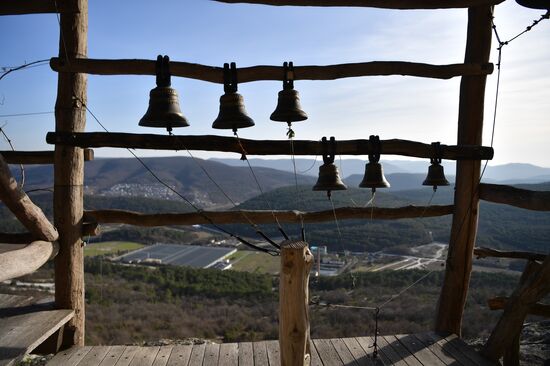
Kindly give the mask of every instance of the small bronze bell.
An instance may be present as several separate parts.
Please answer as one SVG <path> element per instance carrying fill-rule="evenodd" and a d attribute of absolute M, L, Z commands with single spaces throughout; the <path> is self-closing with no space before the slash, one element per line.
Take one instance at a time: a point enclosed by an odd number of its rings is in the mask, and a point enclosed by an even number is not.
<path fill-rule="evenodd" d="M 170 87 L 169 60 L 168 56 L 163 57 L 159 55 L 157 58 L 157 76 L 156 81 L 157 87 L 150 91 L 150 95 L 149 106 L 145 114 L 139 121 L 139 126 L 161 128 L 166 128 L 170 133 L 174 127 L 185 127 L 189 126 L 187 120 L 183 115 L 180 108 L 178 100 L 178 95 L 176 90 Z"/>
<path fill-rule="evenodd" d="M 364 177 L 359 186 L 361 188 L 369 188 L 373 189 L 373 191 L 377 188 L 387 188 L 391 186 L 384 176 L 383 169 L 382 165 L 378 162 L 372 161 L 366 164 Z"/>
<path fill-rule="evenodd" d="M 212 125 L 213 128 L 218 129 L 228 129 L 235 130 L 242 128 L 250 127 L 254 126 L 254 122 L 247 114 L 244 104 L 244 99 L 239 93 L 226 93 L 220 97 L 220 106 L 219 113 Z"/>
<path fill-rule="evenodd" d="M 440 142 L 433 142 L 432 145 L 433 152 L 433 156 L 430 160 L 431 164 L 429 168 L 427 176 L 422 185 L 429 186 L 433 186 L 434 192 L 438 186 L 446 186 L 450 185 L 444 174 L 444 169 L 441 163 L 442 159 L 441 158 L 442 154 Z"/>
<path fill-rule="evenodd" d="M 550 10 L 550 1 L 546 0 L 516 0 L 517 3 L 522 6 L 533 9 L 537 9 Z"/>
<path fill-rule="evenodd" d="M 340 178 L 339 173 L 337 166 L 333 163 L 325 163 L 319 167 L 319 175 L 318 180 L 313 187 L 313 191 L 325 191 L 346 190 L 347 187 Z"/>
<path fill-rule="evenodd" d="M 270 117 L 270 120 L 289 123 L 306 120 L 308 117 L 306 113 L 302 110 L 299 97 L 299 93 L 294 89 L 293 72 L 293 62 L 288 63 L 286 61 L 283 65 L 284 72 L 283 89 L 278 94 L 278 102 L 276 108 Z"/>
<path fill-rule="evenodd" d="M 369 142 L 371 146 L 373 153 L 369 154 L 369 163 L 366 164 L 365 169 L 365 173 L 363 179 L 359 185 L 360 188 L 371 188 L 373 193 L 375 192 L 377 188 L 386 188 L 391 187 L 389 183 L 386 179 L 383 172 L 383 166 L 379 163 L 381 147 L 379 136 L 371 135 L 369 138 Z"/>
<path fill-rule="evenodd" d="M 422 185 L 427 186 L 433 186 L 434 190 L 439 186 L 446 186 L 450 185 L 449 181 L 446 178 L 444 174 L 444 167 L 440 164 L 441 160 L 439 159 L 432 159 L 431 162 L 426 179 L 423 181 Z"/>
<path fill-rule="evenodd" d="M 334 163 L 336 148 L 335 138 L 331 136 L 330 143 L 330 147 L 326 137 L 322 137 L 323 155 L 323 160 L 324 164 L 319 167 L 319 175 L 318 180 L 311 190 L 316 191 L 327 191 L 327 195 L 330 200 L 331 195 L 331 191 L 340 190 L 346 190 L 347 187 L 340 178 L 337 166 Z M 329 152 L 329 147 L 331 151 Z"/>
<path fill-rule="evenodd" d="M 225 63 L 224 66 L 224 88 L 225 94 L 220 97 L 220 106 L 219 113 L 212 125 L 213 128 L 218 129 L 231 129 L 236 133 L 237 129 L 242 128 L 250 127 L 254 126 L 254 122 L 248 115 L 244 105 L 244 100 L 242 96 L 237 93 L 237 77 L 236 64 L 231 62 L 231 71 L 229 68 L 229 64 Z"/>

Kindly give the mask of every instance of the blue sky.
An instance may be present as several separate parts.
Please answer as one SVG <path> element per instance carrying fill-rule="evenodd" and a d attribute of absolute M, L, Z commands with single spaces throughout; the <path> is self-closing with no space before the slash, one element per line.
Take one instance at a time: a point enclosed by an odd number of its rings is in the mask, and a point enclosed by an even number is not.
<path fill-rule="evenodd" d="M 463 59 L 466 36 L 467 10 L 406 11 L 353 8 L 272 7 L 241 4 L 231 5 L 204 0 L 166 1 L 117 1 L 95 0 L 90 2 L 89 29 L 89 58 L 138 58 L 155 59 L 157 54 L 168 54 L 171 59 L 217 66 L 233 61 L 240 67 L 265 64 L 278 65 L 285 61 L 293 61 L 295 65 L 319 65 L 380 60 L 425 62 L 435 64 L 460 63 Z M 334 136 L 338 139 L 366 138 L 373 133 L 384 139 L 395 138 L 455 144 L 460 79 L 436 80 L 397 76 L 341 79 L 336 81 L 296 81 L 295 86 L 300 93 L 303 107 L 310 116 L 309 120 L 294 125 L 298 139 L 319 139 L 323 136 Z M 550 130 L 550 21 L 546 21 L 504 48 L 502 76 L 495 140 L 495 158 L 491 165 L 512 162 L 526 162 L 550 167 L 550 146 L 547 142 Z M 164 131 L 137 127 L 137 123 L 147 108 L 149 90 L 154 87 L 154 76 L 91 76 L 89 80 L 88 106 L 111 131 L 160 133 Z M 57 55 L 59 34 L 57 16 L 47 14 L 0 17 L 1 67 L 12 66 Z M 54 110 L 57 75 L 45 65 L 10 74 L 0 82 L 0 115 Z M 211 130 L 211 125 L 218 112 L 218 100 L 223 91 L 222 85 L 173 77 L 172 84 L 179 92 L 181 108 L 192 126 L 175 131 L 182 134 L 215 134 L 232 135 L 230 131 Z M 238 91 L 244 96 L 248 112 L 256 122 L 256 127 L 239 131 L 242 137 L 262 139 L 285 139 L 285 125 L 270 121 L 269 116 L 275 106 L 281 82 L 268 81 L 241 84 Z M 52 114 L 26 117 L 0 117 L 0 122 L 18 150 L 51 149 L 45 142 L 45 133 L 54 130 L 54 120 Z M 540 16 L 543 12 L 523 8 L 510 0 L 495 9 L 495 22 L 503 40 L 512 37 Z M 496 72 L 489 77 L 486 99 L 485 145 L 489 145 L 494 103 Z M 130 156 L 125 150 L 96 149 L 96 156 Z M 183 153 L 140 151 L 141 156 L 174 155 Z M 89 115 L 86 131 L 101 131 L 99 127 Z M 496 63 L 497 43 L 494 39 L 491 61 Z M 201 157 L 211 157 L 212 153 L 196 153 Z M 0 149 L 8 149 L 7 143 L 1 141 Z"/>

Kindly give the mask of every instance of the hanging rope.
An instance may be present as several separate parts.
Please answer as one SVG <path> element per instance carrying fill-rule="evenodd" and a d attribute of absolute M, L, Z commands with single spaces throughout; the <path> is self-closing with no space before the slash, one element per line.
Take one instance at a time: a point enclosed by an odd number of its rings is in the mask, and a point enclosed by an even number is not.
<path fill-rule="evenodd" d="M 25 170 L 23 164 L 19 164 L 20 168 L 20 187 L 22 190 L 25 184 Z M 0 131 L 5 139 L 8 143 L 12 151 L 15 152 L 15 149 L 11 141 L 5 132 L 3 128 L 5 125 L 1 127 L 0 126 Z"/>
<path fill-rule="evenodd" d="M 256 184 L 264 201 L 268 207 L 271 212 L 272 216 L 275 220 L 279 231 L 287 241 L 289 238 L 288 236 L 282 227 L 276 215 L 275 214 L 274 210 L 266 196 L 254 171 L 247 157 L 247 154 L 245 149 L 236 130 L 235 129 L 234 134 L 241 149 L 242 153 L 241 160 L 245 160 L 251 173 Z"/>
<path fill-rule="evenodd" d="M 182 199 L 189 205 L 211 225 L 221 232 L 229 236 L 234 238 L 246 246 L 273 256 L 279 256 L 279 250 L 268 249 L 260 247 L 249 242 L 238 235 L 234 234 L 231 232 L 216 224 L 209 216 L 205 214 L 203 210 L 198 207 L 183 195 L 160 178 L 152 169 L 148 167 L 146 163 L 131 150 L 130 148 L 125 149 L 148 171 L 155 180 Z M 110 132 L 108 130 L 82 100 L 75 96 L 74 97 L 80 101 L 85 109 L 106 132 Z"/>
<path fill-rule="evenodd" d="M 47 65 L 49 63 L 49 59 L 42 59 L 44 60 L 39 60 L 28 63 L 26 63 L 16 67 L 13 67 L 4 72 L 0 76 L 1 81 L 4 77 L 13 72 L 28 68 Z"/>
<path fill-rule="evenodd" d="M 296 165 L 294 147 L 293 136 L 289 136 L 290 145 L 291 159 L 293 165 L 293 169 L 295 185 L 295 191 L 301 202 L 302 210 L 305 208 L 305 201 L 302 194 L 299 190 L 298 185 L 298 181 Z M 301 233 L 302 241 L 306 242 L 305 224 L 303 219 L 303 215 L 301 213 L 300 215 Z M 315 160 L 314 162 L 313 166 L 315 164 Z"/>

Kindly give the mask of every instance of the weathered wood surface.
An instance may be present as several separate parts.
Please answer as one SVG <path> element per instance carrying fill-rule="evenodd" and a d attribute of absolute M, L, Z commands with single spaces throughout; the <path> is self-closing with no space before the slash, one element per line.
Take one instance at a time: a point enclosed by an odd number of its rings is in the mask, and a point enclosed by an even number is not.
<path fill-rule="evenodd" d="M 58 233 L 55 227 L 49 221 L 40 208 L 33 203 L 23 190 L 19 187 L 17 182 L 13 177 L 8 166 L 0 154 L 0 198 L 9 209 L 33 236 L 36 239 L 48 241 L 54 241 L 58 239 Z"/>
<path fill-rule="evenodd" d="M 79 10 L 74 5 L 72 1 L 58 0 L 57 1 L 53 0 L 2 0 L 0 3 L 0 15 L 17 15 L 43 13 L 52 13 L 75 12 Z"/>
<path fill-rule="evenodd" d="M 54 151 L 0 151 L 0 153 L 8 164 L 54 164 Z M 94 159 L 94 153 L 92 149 L 84 149 L 84 161 L 90 161 Z"/>
<path fill-rule="evenodd" d="M 422 365 L 427 366 L 444 364 L 449 365 L 473 366 L 478 365 L 484 366 L 495 365 L 482 357 L 454 335 L 444 336 L 433 333 L 425 333 L 416 335 L 388 336 L 379 337 L 379 359 L 373 359 L 372 337 L 359 337 L 315 340 L 309 344 L 312 352 L 311 366 L 336 366 L 351 365 L 356 366 L 401 365 L 405 366 Z M 278 341 L 260 341 L 262 342 L 227 343 L 218 345 L 171 346 L 155 347 L 114 346 L 77 347 L 58 353 L 46 366 L 66 365 L 77 366 L 118 366 L 135 364 L 136 357 L 142 357 L 149 353 L 157 355 L 152 362 L 153 366 L 189 366 L 193 364 L 229 366 L 280 366 Z M 400 338 L 404 339 L 408 347 L 401 343 Z M 151 358 L 148 358 L 147 365 L 151 365 Z M 209 362 L 217 358 L 217 363 Z M 82 363 L 91 360 L 95 362 Z M 192 358 L 192 354 L 198 357 Z"/>
<path fill-rule="evenodd" d="M 28 244 L 35 240 L 35 236 L 30 233 L 0 233 L 0 243 L 19 244 Z M 98 236 L 101 232 L 101 228 L 97 222 L 93 222 L 89 223 L 84 223 L 82 226 L 82 236 Z"/>
<path fill-rule="evenodd" d="M 81 238 L 82 234 L 84 163 L 84 151 L 78 147 L 56 145 L 54 157 L 54 194 L 53 198 L 54 222 L 59 231 L 59 240 L 60 250 L 55 262 L 55 300 L 58 307 L 75 310 L 75 315 L 64 332 L 65 345 L 83 345 L 85 320 L 83 245 Z M 55 106 L 56 132 L 74 133 L 84 131 L 86 118 L 87 88 L 87 75 L 76 73 L 58 73 L 57 97 Z M 88 0 L 65 0 L 80 10 L 76 13 L 61 13 L 60 21 L 59 57 L 73 59 L 87 57 L 88 5 Z"/>
<path fill-rule="evenodd" d="M 496 361 L 504 355 L 505 351 L 514 347 L 516 336 L 519 335 L 525 318 L 533 305 L 539 301 L 550 292 L 550 255 L 541 265 L 533 263 L 531 266 L 526 267 L 519 286 L 510 297 L 507 302 L 503 312 L 497 324 L 493 330 L 482 352 L 489 359 Z"/>
<path fill-rule="evenodd" d="M 0 295 L 0 366 L 15 365 L 26 354 L 30 352 L 38 346 L 51 335 L 58 330 L 71 319 L 74 314 L 73 310 L 50 310 L 47 306 L 41 305 L 30 305 L 33 300 L 26 297 L 10 295 Z"/>
<path fill-rule="evenodd" d="M 532 315 L 545 317 L 550 318 L 550 304 L 535 303 L 529 307 L 528 314 Z M 505 308 L 507 303 L 510 299 L 507 297 L 496 297 L 487 300 L 487 304 L 491 310 L 501 310 Z"/>
<path fill-rule="evenodd" d="M 524 259 L 529 260 L 544 261 L 547 255 L 539 253 L 526 252 L 520 251 L 502 251 L 489 248 L 479 247 L 474 249 L 474 255 L 479 258 L 492 257 L 503 258 Z"/>
<path fill-rule="evenodd" d="M 118 223 L 141 226 L 190 225 L 211 223 L 204 217 L 206 216 L 217 224 L 248 223 L 247 219 L 253 220 L 256 224 L 275 223 L 274 215 L 280 223 L 300 223 L 302 218 L 305 223 L 321 222 L 334 220 L 334 214 L 332 210 L 313 212 L 287 211 L 262 211 L 250 210 L 228 211 L 202 211 L 202 214 L 196 213 L 176 213 L 146 214 L 129 211 L 117 210 L 96 210 L 92 211 L 85 211 L 85 220 L 101 223 Z M 398 208 L 379 208 L 343 207 L 335 210 L 339 220 L 354 219 L 370 219 L 372 214 L 372 219 L 395 219 L 442 216 L 452 214 L 454 206 L 448 205 L 446 206 L 409 206 Z"/>
<path fill-rule="evenodd" d="M 435 330 L 460 335 L 464 308 L 467 296 L 472 265 L 474 247 L 477 233 L 479 202 L 478 190 L 481 161 L 457 161 L 455 193 L 454 201 L 455 207 L 451 229 L 450 238 L 443 285 L 439 297 L 435 326 Z M 480 145 L 482 141 L 486 76 L 463 76 L 461 80 L 458 123 L 458 134 L 457 141 L 458 145 Z M 480 6 L 468 8 L 468 26 L 465 58 L 465 62 L 487 63 L 489 59 L 491 47 L 492 31 L 492 6 Z"/>
<path fill-rule="evenodd" d="M 306 242 L 288 240 L 281 243 L 281 251 L 279 293 L 279 342 L 281 366 L 309 366 L 311 358 L 310 351 L 309 297 L 308 287 L 310 270 L 314 262 L 314 258 Z"/>
<path fill-rule="evenodd" d="M 294 66 L 294 80 L 332 80 L 352 77 L 397 75 L 444 79 L 465 75 L 484 75 L 491 74 L 494 68 L 491 63 L 477 64 L 461 64 L 435 65 L 420 63 L 393 61 L 375 61 L 370 62 L 317 66 Z M 109 75 L 155 75 L 155 60 L 131 59 L 108 60 L 96 59 L 75 59 L 68 63 L 58 58 L 51 58 L 50 65 L 52 69 L 59 72 L 78 72 L 90 74 Z M 223 84 L 223 68 L 184 62 L 170 61 L 170 75 L 216 83 Z M 262 66 L 237 68 L 238 78 L 239 83 L 268 80 L 282 81 L 284 75 L 282 66 Z"/>
<path fill-rule="evenodd" d="M 240 145 L 237 138 L 212 135 L 193 136 L 187 135 L 166 135 L 94 132 L 90 133 L 75 133 L 49 132 L 46 137 L 46 141 L 50 144 L 84 147 L 105 147 L 168 150 L 191 150 L 232 152 L 242 154 L 243 147 L 248 155 L 290 155 L 290 144 L 288 140 L 262 140 L 240 139 Z M 430 159 L 433 155 L 433 147 L 429 144 L 406 140 L 392 139 L 390 140 L 382 140 L 380 154 L 385 155 L 398 155 Z M 441 145 L 441 155 L 443 159 L 452 160 L 489 160 L 493 158 L 493 148 L 476 145 L 463 145 L 459 146 Z M 367 155 L 374 152 L 369 140 L 364 139 L 336 141 L 335 155 Z M 302 140 L 294 140 L 294 155 L 323 155 L 323 145 L 322 141 Z"/>
<path fill-rule="evenodd" d="M 235 3 L 258 4 L 277 6 L 306 6 L 329 7 L 368 7 L 390 9 L 432 9 L 455 8 L 463 8 L 482 5 L 495 5 L 500 3 L 504 0 L 214 0 L 225 3 Z"/>
<path fill-rule="evenodd" d="M 550 192 L 542 191 L 535 191 L 517 188 L 511 186 L 505 185 L 481 183 L 479 186 L 479 198 L 486 201 L 509 205 L 530 210 L 545 211 L 550 211 Z"/>
<path fill-rule="evenodd" d="M 10 279 L 16 278 L 34 272 L 47 262 L 52 259 L 57 255 L 59 248 L 58 243 L 56 242 L 35 241 L 21 249 L 0 253 L 0 282 Z"/>

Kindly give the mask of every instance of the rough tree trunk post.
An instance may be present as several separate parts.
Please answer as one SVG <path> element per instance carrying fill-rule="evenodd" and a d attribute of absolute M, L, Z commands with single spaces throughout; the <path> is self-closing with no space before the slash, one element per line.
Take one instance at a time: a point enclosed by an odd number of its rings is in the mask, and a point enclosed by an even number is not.
<path fill-rule="evenodd" d="M 506 363 L 504 364 L 519 364 L 519 351 L 516 356 L 513 352 L 506 354 L 506 352 L 518 346 L 517 342 L 525 319 L 531 307 L 547 295 L 550 291 L 550 256 L 540 265 L 530 264 L 525 270 L 519 286 L 510 297 L 499 320 L 482 351 L 482 354 L 496 363 L 504 354 Z"/>
<path fill-rule="evenodd" d="M 64 331 L 64 346 L 84 345 L 84 323 L 85 319 L 84 300 L 83 244 L 81 238 L 82 233 L 84 154 L 81 148 L 56 145 L 54 159 L 54 222 L 60 234 L 59 243 L 60 249 L 55 261 L 55 300 L 57 308 L 73 309 L 76 313 Z M 85 105 L 87 98 L 87 78 L 86 74 L 66 73 L 59 73 L 57 99 L 55 107 L 56 132 L 83 132 L 85 127 Z M 87 0 L 66 0 L 73 3 L 79 12 L 74 13 L 63 13 L 60 17 L 61 27 L 59 57 L 69 64 L 72 58 L 87 58 L 87 38 L 88 16 Z"/>
<path fill-rule="evenodd" d="M 477 232 L 479 199 L 478 194 L 478 187 L 480 175 L 480 161 L 457 161 L 455 200 L 455 211 L 453 217 L 444 282 L 440 295 L 438 310 L 435 327 L 437 331 L 450 332 L 460 336 L 462 319 L 470 278 L 474 246 Z M 458 126 L 458 145 L 465 144 L 482 144 L 483 119 L 486 76 L 464 76 L 461 81 Z M 492 33 L 492 6 L 480 6 L 468 9 L 468 32 L 465 58 L 465 62 L 474 62 L 487 63 L 489 59 Z"/>
<path fill-rule="evenodd" d="M 310 330 L 308 309 L 309 305 L 308 286 L 310 272 L 314 259 L 305 241 L 289 241 L 281 243 L 281 258 L 279 310 L 279 340 L 281 360 L 281 366 L 302 366 L 310 364 Z"/>

